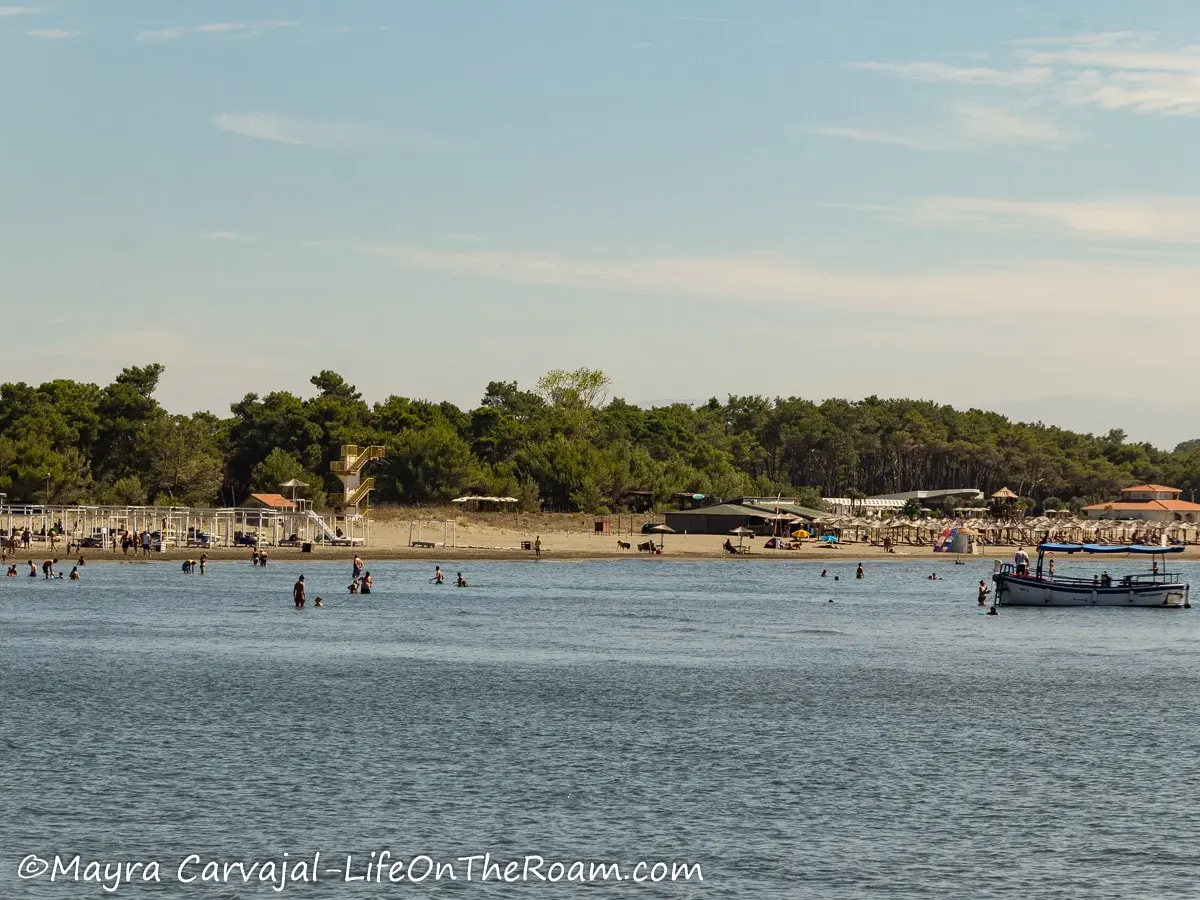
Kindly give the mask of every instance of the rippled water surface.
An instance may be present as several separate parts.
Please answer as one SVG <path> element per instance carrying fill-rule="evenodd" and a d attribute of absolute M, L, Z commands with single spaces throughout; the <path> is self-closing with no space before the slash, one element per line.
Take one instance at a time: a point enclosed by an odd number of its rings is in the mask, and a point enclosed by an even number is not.
<path fill-rule="evenodd" d="M 396 897 L 423 893 L 670 896 L 763 897 L 1174 897 L 1196 890 L 1200 720 L 1196 699 L 1200 610 L 1012 609 L 987 618 L 975 607 L 973 586 L 991 565 L 936 566 L 944 581 L 928 582 L 930 564 L 880 563 L 855 582 L 852 563 L 632 562 L 617 563 L 472 563 L 469 589 L 430 585 L 426 564 L 372 564 L 377 589 L 369 598 L 346 595 L 347 563 L 304 565 L 311 593 L 325 596 L 326 609 L 293 610 L 289 590 L 300 566 L 215 563 L 206 577 L 181 575 L 176 564 L 92 564 L 80 583 L 0 578 L 0 897 L 109 897 L 100 888 L 17 880 L 17 862 L 28 853 L 102 860 L 161 860 L 163 886 L 122 885 L 117 897 Z M 701 863 L 704 883 L 604 886 L 467 884 L 463 881 L 395 887 L 342 883 L 335 874 L 274 893 L 268 884 L 181 887 L 174 864 L 190 853 L 226 862 L 313 854 L 342 861 L 381 849 L 444 860 L 485 852 L 505 861 L 533 853 L 565 861 L 688 861 Z"/>

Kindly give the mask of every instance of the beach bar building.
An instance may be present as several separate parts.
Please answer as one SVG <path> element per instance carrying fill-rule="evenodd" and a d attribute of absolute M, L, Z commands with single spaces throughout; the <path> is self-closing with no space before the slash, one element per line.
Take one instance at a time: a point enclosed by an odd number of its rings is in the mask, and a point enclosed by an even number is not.
<path fill-rule="evenodd" d="M 766 498 L 744 498 L 739 502 L 733 502 L 665 513 L 666 524 L 677 533 L 727 535 L 737 528 L 747 528 L 758 534 L 769 535 L 774 533 L 774 517 L 782 513 L 795 517 L 798 523 L 811 521 L 826 514 L 819 511 L 797 506 L 793 501 L 780 501 L 778 513 L 775 508 L 776 501 L 772 499 L 770 507 L 747 503 L 746 499 L 761 501 Z"/>
<path fill-rule="evenodd" d="M 1133 519 L 1169 523 L 1200 523 L 1200 504 L 1181 499 L 1182 489 L 1154 484 L 1143 484 L 1126 488 L 1122 491 L 1120 500 L 1083 507 L 1088 519 Z"/>

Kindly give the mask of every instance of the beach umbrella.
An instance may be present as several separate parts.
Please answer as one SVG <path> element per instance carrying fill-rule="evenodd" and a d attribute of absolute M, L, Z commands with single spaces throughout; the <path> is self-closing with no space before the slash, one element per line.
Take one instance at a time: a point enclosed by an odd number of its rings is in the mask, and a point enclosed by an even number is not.
<path fill-rule="evenodd" d="M 307 488 L 309 484 L 296 478 L 293 478 L 280 484 L 279 488 L 290 488 L 292 493 L 291 499 L 294 505 L 296 497 L 296 491 L 301 488 Z"/>
<path fill-rule="evenodd" d="M 803 529 L 797 529 L 791 533 L 791 537 L 797 539 L 802 539 L 809 538 L 811 535 L 807 530 Z"/>
<path fill-rule="evenodd" d="M 730 531 L 732 532 L 729 533 L 739 535 L 739 547 L 742 546 L 744 537 L 748 535 L 753 535 L 754 531 L 744 526 L 740 526 Z"/>
<path fill-rule="evenodd" d="M 651 531 L 659 534 L 665 536 L 666 533 L 676 533 L 674 529 L 667 525 L 663 524 L 659 524 L 652 527 Z M 665 537 L 660 537 L 660 549 L 665 543 Z"/>

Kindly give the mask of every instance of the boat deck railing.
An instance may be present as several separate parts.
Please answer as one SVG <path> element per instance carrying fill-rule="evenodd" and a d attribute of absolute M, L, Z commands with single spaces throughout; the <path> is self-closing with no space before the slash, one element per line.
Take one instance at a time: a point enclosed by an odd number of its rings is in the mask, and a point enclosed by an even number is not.
<path fill-rule="evenodd" d="M 1044 571 L 1040 577 L 1032 568 L 1024 575 L 1018 575 L 1015 564 L 1003 563 L 1000 569 L 1000 574 L 1074 587 L 1084 586 L 1093 587 L 1140 587 L 1164 584 L 1175 584 L 1182 583 L 1182 576 L 1177 573 L 1165 572 L 1136 574 L 1111 577 L 1107 584 L 1102 581 L 1103 576 L 1097 575 L 1090 577 L 1075 577 L 1059 575 L 1051 576 Z"/>

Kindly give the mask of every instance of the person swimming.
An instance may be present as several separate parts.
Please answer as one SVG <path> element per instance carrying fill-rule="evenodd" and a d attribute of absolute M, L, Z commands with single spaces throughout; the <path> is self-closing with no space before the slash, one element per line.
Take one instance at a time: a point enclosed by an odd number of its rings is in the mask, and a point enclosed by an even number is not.
<path fill-rule="evenodd" d="M 827 570 L 823 569 L 821 575 L 821 577 L 827 577 L 828 573 Z"/>
<path fill-rule="evenodd" d="M 360 590 L 360 579 L 356 578 L 348 585 L 348 590 L 350 594 L 359 594 Z"/>
<path fill-rule="evenodd" d="M 998 616 L 998 611 L 995 605 L 991 606 L 986 615 L 993 616 Z"/>
<path fill-rule="evenodd" d="M 468 586 L 467 582 L 463 577 L 460 571 L 457 575 L 457 587 L 464 588 Z"/>
<path fill-rule="evenodd" d="M 927 580 L 938 580 L 938 577 L 936 573 L 931 573 L 931 575 L 927 577 Z"/>
<path fill-rule="evenodd" d="M 314 607 L 323 607 L 324 605 L 321 597 L 317 596 L 314 601 Z"/>
<path fill-rule="evenodd" d="M 73 567 L 69 576 L 70 580 L 80 580 L 80 575 L 78 571 L 78 566 Z"/>

